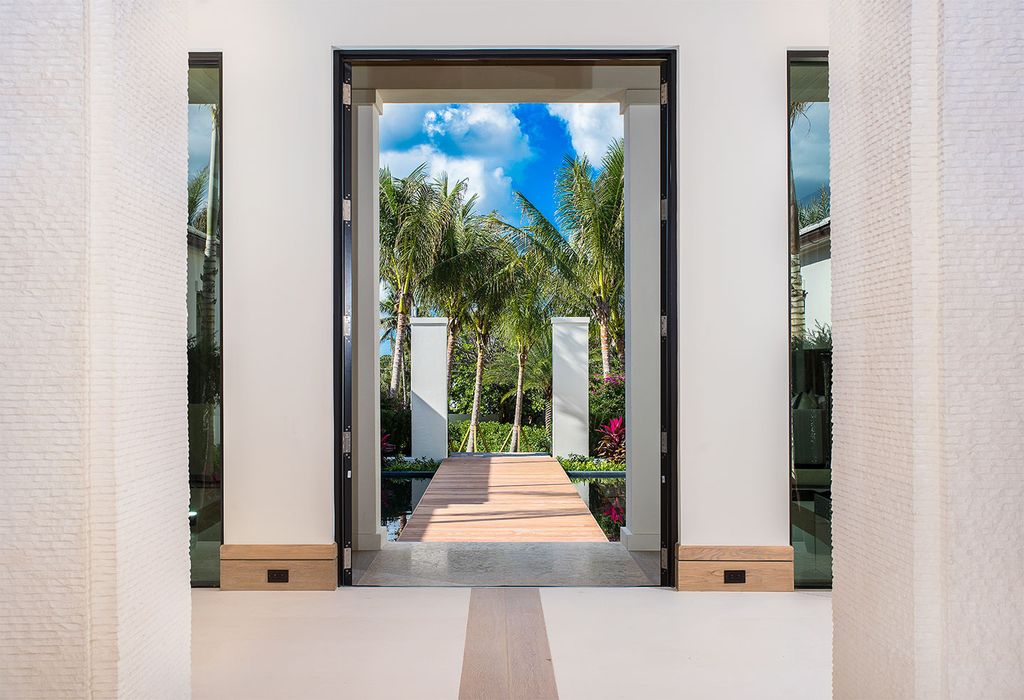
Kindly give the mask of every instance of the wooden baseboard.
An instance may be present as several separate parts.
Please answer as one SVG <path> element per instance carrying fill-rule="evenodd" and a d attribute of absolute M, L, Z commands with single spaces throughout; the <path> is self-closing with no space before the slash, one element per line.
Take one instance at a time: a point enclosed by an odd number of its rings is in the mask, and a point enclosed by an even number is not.
<path fill-rule="evenodd" d="M 686 591 L 794 591 L 793 551 L 791 546 L 705 546 L 679 545 L 677 552 L 677 590 Z"/>
<path fill-rule="evenodd" d="M 337 586 L 338 574 L 336 545 L 248 545 L 226 544 L 221 546 L 221 590 L 334 590 Z"/>

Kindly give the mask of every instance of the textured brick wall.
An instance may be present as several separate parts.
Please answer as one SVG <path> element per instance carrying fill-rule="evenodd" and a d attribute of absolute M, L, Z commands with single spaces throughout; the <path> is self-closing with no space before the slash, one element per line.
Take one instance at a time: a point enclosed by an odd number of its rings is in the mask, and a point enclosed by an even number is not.
<path fill-rule="evenodd" d="M 833 0 L 831 48 L 833 259 L 833 312 L 835 349 L 834 502 L 834 685 L 836 697 L 1020 697 L 1024 692 L 1024 672 L 1018 660 L 1024 648 L 1024 557 L 1021 546 L 1024 524 L 1024 324 L 1024 143 L 1019 116 L 1024 112 L 1024 17 L 1018 3 L 1007 0 Z"/>
<path fill-rule="evenodd" d="M 183 697 L 189 694 L 189 622 L 185 360 L 185 243 L 182 231 L 186 161 L 186 83 L 185 16 L 182 2 L 113 0 L 32 2 L 1 1 L 0 11 L 0 259 L 0 553 L 0 695 L 7 697 Z"/>

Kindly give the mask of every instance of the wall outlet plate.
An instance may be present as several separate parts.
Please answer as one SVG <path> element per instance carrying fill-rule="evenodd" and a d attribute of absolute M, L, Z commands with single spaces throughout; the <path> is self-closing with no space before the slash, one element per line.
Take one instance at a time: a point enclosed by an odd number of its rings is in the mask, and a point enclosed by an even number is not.
<path fill-rule="evenodd" d="M 288 583 L 289 579 L 289 569 L 267 569 L 267 583 Z"/>
<path fill-rule="evenodd" d="M 746 570 L 724 570 L 724 584 L 741 584 L 746 583 Z"/>

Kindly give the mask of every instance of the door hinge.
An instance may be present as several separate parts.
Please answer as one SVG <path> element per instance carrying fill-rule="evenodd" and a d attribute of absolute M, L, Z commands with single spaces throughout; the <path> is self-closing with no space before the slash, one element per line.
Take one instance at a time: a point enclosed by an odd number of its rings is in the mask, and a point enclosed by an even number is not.
<path fill-rule="evenodd" d="M 663 431 L 661 433 L 661 451 L 664 455 L 668 453 L 668 437 L 667 432 Z"/>
<path fill-rule="evenodd" d="M 668 83 L 662 83 L 660 87 L 660 103 L 663 105 L 667 105 L 668 101 Z"/>
<path fill-rule="evenodd" d="M 352 102 L 352 89 L 351 84 L 347 83 L 342 83 L 342 99 L 343 105 L 351 106 Z"/>
<path fill-rule="evenodd" d="M 661 569 L 668 569 L 668 548 L 661 548 L 660 552 L 661 560 Z"/>
<path fill-rule="evenodd" d="M 660 332 L 662 338 L 668 338 L 668 320 L 667 316 L 660 316 Z"/>
<path fill-rule="evenodd" d="M 351 547 L 344 547 L 343 550 L 343 569 L 347 570 L 352 568 L 352 551 Z"/>
<path fill-rule="evenodd" d="M 350 337 L 352 333 L 351 328 L 351 316 L 346 314 L 343 318 L 343 336 Z"/>
<path fill-rule="evenodd" d="M 350 431 L 344 431 L 342 435 L 342 450 L 344 454 L 351 454 L 352 448 L 352 435 Z"/>
<path fill-rule="evenodd" d="M 668 219 L 668 202 L 667 198 L 662 197 L 660 201 L 660 213 L 662 222 L 666 222 Z"/>
<path fill-rule="evenodd" d="M 342 200 L 342 220 L 346 223 L 350 223 L 352 219 L 352 204 L 351 200 L 346 198 Z"/>

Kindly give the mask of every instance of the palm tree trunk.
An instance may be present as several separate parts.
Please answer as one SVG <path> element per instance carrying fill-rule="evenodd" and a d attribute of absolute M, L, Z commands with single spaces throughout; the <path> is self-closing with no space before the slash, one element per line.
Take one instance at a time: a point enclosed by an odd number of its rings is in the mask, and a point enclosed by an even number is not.
<path fill-rule="evenodd" d="M 394 343 L 392 350 L 392 368 L 389 389 L 389 397 L 394 398 L 398 393 L 401 377 L 404 370 L 403 365 L 403 356 L 408 325 L 409 321 L 404 296 L 399 299 L 396 317 L 396 329 Z"/>
<path fill-rule="evenodd" d="M 518 369 L 516 392 L 515 410 L 510 449 L 511 452 L 519 452 L 520 448 L 522 424 L 522 409 L 524 394 L 524 379 L 527 356 L 526 351 L 521 350 L 517 353 Z"/>
<path fill-rule="evenodd" d="M 789 172 L 789 237 L 790 259 L 790 314 L 791 338 L 795 340 L 803 339 L 805 331 L 805 303 L 800 262 L 799 205 L 796 198 L 795 183 L 791 159 L 790 161 Z"/>
<path fill-rule="evenodd" d="M 456 337 L 458 333 L 458 321 L 449 318 L 448 325 L 447 343 L 446 352 L 446 368 L 447 372 L 446 377 L 447 382 L 446 387 L 449 392 L 451 388 L 451 378 L 453 357 L 455 345 Z"/>
<path fill-rule="evenodd" d="M 202 473 L 204 477 L 215 477 L 221 466 L 215 456 L 215 439 L 216 405 L 214 398 L 219 387 L 215 386 L 208 368 L 213 361 L 216 345 L 216 328 L 218 260 L 215 256 L 219 219 L 220 189 L 219 128 L 219 113 L 216 106 L 211 106 L 211 132 L 210 161 L 207 183 L 206 231 L 199 310 L 199 346 L 202 363 L 203 386 L 202 390 L 203 460 Z M 211 494 L 208 489 L 201 489 L 197 509 L 202 513 Z"/>
<path fill-rule="evenodd" d="M 484 365 L 484 358 L 486 345 L 486 341 L 478 338 L 477 343 L 477 352 L 475 382 L 468 443 L 467 448 L 467 452 L 476 452 L 478 447 L 478 432 L 480 420 L 480 408 L 482 389 L 482 380 Z"/>
<path fill-rule="evenodd" d="M 612 334 L 610 339 L 612 349 L 620 361 L 620 365 L 623 372 L 625 367 L 625 338 Z"/>
<path fill-rule="evenodd" d="M 601 349 L 602 369 L 604 379 L 611 377 L 610 350 L 610 341 L 608 321 L 599 318 L 600 341 Z"/>

